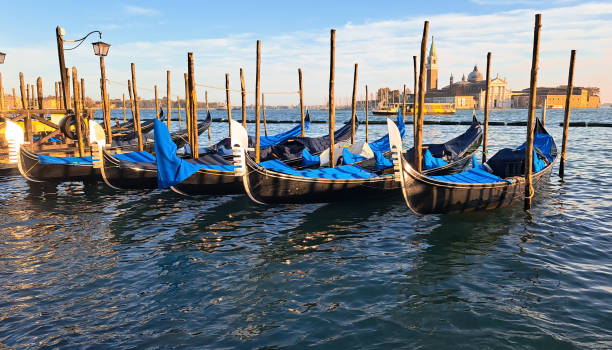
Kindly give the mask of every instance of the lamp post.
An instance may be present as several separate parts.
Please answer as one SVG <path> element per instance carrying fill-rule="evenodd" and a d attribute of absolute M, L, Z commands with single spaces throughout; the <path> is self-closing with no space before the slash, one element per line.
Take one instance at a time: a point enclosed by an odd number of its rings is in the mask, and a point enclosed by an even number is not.
<path fill-rule="evenodd" d="M 64 40 L 65 33 L 65 29 L 57 25 L 56 30 L 56 35 L 58 51 L 58 56 L 60 69 L 60 73 L 62 85 L 64 107 L 68 110 L 69 102 L 69 85 L 65 61 L 64 52 L 66 50 L 73 50 L 80 46 L 88 36 L 94 33 L 98 33 L 101 40 L 102 34 L 100 31 L 93 31 L 84 36 L 83 38 L 75 40 Z M 92 43 L 95 55 L 102 57 L 107 55 L 110 45 L 100 41 Z M 64 43 L 78 43 L 75 47 L 64 49 Z"/>

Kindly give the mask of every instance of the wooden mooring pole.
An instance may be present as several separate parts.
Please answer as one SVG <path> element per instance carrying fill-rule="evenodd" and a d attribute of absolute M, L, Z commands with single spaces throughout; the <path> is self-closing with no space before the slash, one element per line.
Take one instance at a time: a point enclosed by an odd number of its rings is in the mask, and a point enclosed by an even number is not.
<path fill-rule="evenodd" d="M 156 85 L 154 85 L 154 97 L 155 111 L 155 115 L 157 120 L 160 120 L 159 109 L 158 90 L 158 86 Z"/>
<path fill-rule="evenodd" d="M 482 163 L 485 163 L 487 159 L 488 127 L 489 121 L 489 104 L 490 88 L 491 56 L 491 52 L 488 52 L 487 55 L 486 78 L 485 94 L 484 117 L 483 140 L 482 159 Z"/>
<path fill-rule="evenodd" d="M 240 68 L 240 72 L 241 92 L 241 106 L 242 124 L 245 129 L 246 129 L 247 120 L 246 107 L 246 89 L 243 68 Z"/>
<path fill-rule="evenodd" d="M 529 107 L 528 115 L 525 154 L 525 192 L 524 209 L 527 210 L 531 208 L 532 200 L 534 193 L 532 180 L 533 162 L 533 148 L 534 128 L 537 87 L 537 77 L 539 53 L 541 22 L 541 14 L 536 14 L 535 18 L 534 35 L 530 84 Z"/>
<path fill-rule="evenodd" d="M 82 117 L 82 112 L 80 108 L 80 93 L 78 83 L 77 68 L 73 66 L 72 69 L 72 79 L 74 99 L 74 105 L 76 121 L 76 128 L 78 148 L 79 152 L 79 156 L 82 157 L 85 155 L 84 144 L 83 126 L 84 124 Z"/>
<path fill-rule="evenodd" d="M 417 56 L 413 56 L 414 74 L 414 80 L 413 101 L 413 135 L 413 145 L 416 145 L 417 131 L 417 94 L 418 90 L 417 83 L 418 82 L 417 77 Z"/>
<path fill-rule="evenodd" d="M 20 89 L 21 93 L 22 107 L 26 112 L 26 116 L 24 120 L 25 136 L 25 140 L 33 144 L 33 134 L 31 118 L 30 113 L 27 111 L 28 109 L 27 93 L 25 90 L 24 77 L 22 72 L 19 73 L 20 81 Z"/>
<path fill-rule="evenodd" d="M 228 119 L 228 127 L 229 131 L 228 134 L 230 138 L 231 136 L 231 123 L 232 119 L 231 112 L 230 88 L 229 79 L 229 73 L 225 73 L 226 85 L 226 90 L 225 88 L 226 94 L 226 107 Z"/>
<path fill-rule="evenodd" d="M 143 151 L 143 142 L 141 126 L 141 122 L 139 105 L 138 100 L 137 87 L 135 67 L 135 63 L 131 63 L 132 86 L 133 94 L 134 109 L 136 118 L 135 128 L 137 128 L 138 146 L 139 151 Z"/>
<path fill-rule="evenodd" d="M 305 137 L 305 122 L 304 105 L 303 90 L 303 86 L 302 69 L 298 67 L 298 83 L 299 93 L 300 105 L 301 127 L 301 137 Z"/>
<path fill-rule="evenodd" d="M 208 92 L 206 89 L 205 94 L 205 108 L 208 116 L 209 111 L 208 96 Z M 211 120 L 211 124 L 208 129 L 208 139 L 211 140 L 211 132 L 212 126 L 212 122 Z"/>
<path fill-rule="evenodd" d="M 136 116 L 134 104 L 133 95 L 133 91 L 131 81 L 132 80 L 128 80 L 128 92 L 131 112 L 133 124 L 133 129 L 135 133 L 138 133 L 137 121 Z"/>
<path fill-rule="evenodd" d="M 366 94 L 365 103 L 365 141 L 368 142 L 368 135 L 369 129 L 368 131 L 369 123 L 369 115 L 368 111 L 369 107 L 368 103 L 369 103 L 368 91 L 368 87 L 366 84 L 365 89 L 365 96 Z"/>
<path fill-rule="evenodd" d="M 571 50 L 570 63 L 568 76 L 568 80 L 566 96 L 563 129 L 563 134 L 561 155 L 561 159 L 559 169 L 559 175 L 562 179 L 564 176 L 564 172 L 566 157 L 568 137 L 570 117 L 571 111 L 571 99 L 573 92 L 573 85 L 574 67 L 576 52 L 576 50 Z"/>
<path fill-rule="evenodd" d="M 112 143 L 112 127 L 110 113 L 110 109 L 109 102 L 107 98 L 108 95 L 106 81 L 105 64 L 104 57 L 101 56 L 100 59 L 101 84 L 101 95 L 103 106 L 103 122 L 106 133 L 106 143 L 110 146 Z"/>
<path fill-rule="evenodd" d="M 188 134 L 188 143 L 191 148 L 192 144 L 192 135 L 191 128 L 190 111 L 190 107 L 189 98 L 190 100 L 189 87 L 188 77 L 187 73 L 184 73 L 185 93 L 185 111 L 186 127 Z"/>
<path fill-rule="evenodd" d="M 334 88 L 335 80 L 335 40 L 336 32 L 333 28 L 330 33 L 330 68 L 329 91 L 329 130 L 330 148 L 329 159 L 330 167 L 333 168 L 335 167 L 334 160 L 334 148 L 335 114 L 335 92 Z"/>
<path fill-rule="evenodd" d="M 351 144 L 355 144 L 356 130 L 356 99 L 357 89 L 358 69 L 358 65 L 359 64 L 355 63 L 354 68 L 354 79 L 353 83 L 352 102 L 352 109 L 351 122 L 352 126 L 351 133 Z"/>
<path fill-rule="evenodd" d="M 179 130 L 180 130 L 182 126 L 181 111 L 180 98 L 181 97 L 177 96 L 177 108 L 178 112 Z"/>
<path fill-rule="evenodd" d="M 261 57 L 261 41 L 257 39 L 256 56 L 256 72 L 255 103 L 255 110 L 256 132 L 256 147 L 255 154 L 256 162 L 259 163 L 260 161 L 260 135 L 261 131 L 260 124 L 260 102 L 259 98 L 260 94 L 260 79 Z"/>
<path fill-rule="evenodd" d="M 37 97 L 39 109 L 43 109 L 43 102 L 44 98 L 43 93 L 42 79 L 43 78 L 39 77 L 37 79 Z M 40 118 L 44 118 L 44 114 L 40 113 L 39 116 Z"/>
<path fill-rule="evenodd" d="M 195 159 L 199 157 L 198 128 L 197 114 L 198 110 L 197 105 L 197 99 L 195 85 L 195 79 L 194 64 L 193 53 L 189 52 L 188 55 L 188 71 L 189 93 L 189 100 L 191 121 L 192 145 L 192 157 Z"/>
<path fill-rule="evenodd" d="M 405 118 L 406 114 L 406 84 L 404 84 L 403 87 L 403 98 L 401 114 L 402 114 L 402 118 Z"/>
<path fill-rule="evenodd" d="M 58 82 L 55 82 L 55 108 L 59 109 L 61 104 L 59 100 L 59 89 Z"/>
<path fill-rule="evenodd" d="M 419 79 L 419 97 L 417 125 L 417 129 L 415 147 L 415 158 L 417 170 L 418 172 L 422 172 L 422 149 L 423 135 L 424 113 L 425 87 L 425 60 L 429 21 L 425 21 L 424 25 L 422 41 L 421 42 L 420 60 Z"/>
<path fill-rule="evenodd" d="M 170 84 L 171 77 L 171 73 L 168 69 L 167 74 L 167 81 L 166 102 L 166 110 L 167 126 L 169 131 L 171 131 L 171 109 L 172 111 L 171 103 L 172 105 L 171 96 L 171 82 Z"/>
<path fill-rule="evenodd" d="M 125 94 L 125 93 L 122 94 L 123 110 L 123 117 L 124 115 L 123 122 L 125 123 L 127 122 L 126 111 Z"/>

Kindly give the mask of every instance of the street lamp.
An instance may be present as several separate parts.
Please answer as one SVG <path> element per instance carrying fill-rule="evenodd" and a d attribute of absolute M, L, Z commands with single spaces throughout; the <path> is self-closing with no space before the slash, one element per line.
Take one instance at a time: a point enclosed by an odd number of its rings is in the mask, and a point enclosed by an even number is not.
<path fill-rule="evenodd" d="M 69 105 L 68 100 L 68 96 L 70 96 L 68 78 L 65 64 L 64 51 L 77 49 L 92 33 L 98 33 L 101 40 L 102 36 L 102 32 L 96 30 L 89 33 L 82 38 L 75 40 L 64 40 L 65 33 L 65 29 L 57 25 L 56 30 L 56 35 L 61 79 L 62 83 L 64 107 L 68 108 Z M 108 52 L 110 45 L 101 41 L 93 43 L 94 53 L 95 55 L 100 56 L 101 59 L 108 54 Z M 71 48 L 64 49 L 64 43 L 77 43 L 77 45 Z"/>
<path fill-rule="evenodd" d="M 0 64 L 3 64 L 4 63 L 6 54 L 2 52 L 0 52 Z"/>

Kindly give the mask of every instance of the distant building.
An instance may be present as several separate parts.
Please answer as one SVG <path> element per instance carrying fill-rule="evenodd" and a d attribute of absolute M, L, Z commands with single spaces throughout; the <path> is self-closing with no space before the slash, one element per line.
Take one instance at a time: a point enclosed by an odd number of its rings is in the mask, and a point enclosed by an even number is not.
<path fill-rule="evenodd" d="M 538 87 L 536 93 L 536 107 L 541 107 L 546 99 L 547 108 L 559 109 L 565 108 L 567 86 L 561 86 L 557 87 Z M 600 108 L 599 88 L 587 87 L 573 87 L 572 96 L 570 102 L 570 108 Z M 514 92 L 512 98 L 512 108 L 529 108 L 529 97 L 530 89 L 528 88 L 523 90 Z"/>
<path fill-rule="evenodd" d="M 473 71 L 469 73 L 467 79 L 464 74 L 460 81 L 455 82 L 452 73 L 449 80 L 449 85 L 439 88 L 438 79 L 438 59 L 434 41 L 432 37 L 432 42 L 427 60 L 427 85 L 426 102 L 431 103 L 453 103 L 456 109 L 480 109 L 484 107 L 485 99 L 486 82 L 475 64 Z M 507 81 L 498 76 L 490 81 L 490 108 L 511 108 L 511 101 L 512 91 L 507 88 Z"/>

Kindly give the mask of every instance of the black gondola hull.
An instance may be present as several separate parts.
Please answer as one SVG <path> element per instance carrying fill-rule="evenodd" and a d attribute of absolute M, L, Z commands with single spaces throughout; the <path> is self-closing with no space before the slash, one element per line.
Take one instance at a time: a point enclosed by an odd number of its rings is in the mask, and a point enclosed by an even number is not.
<path fill-rule="evenodd" d="M 28 151 L 23 146 L 20 149 L 18 165 L 19 171 L 27 180 L 35 182 L 43 182 L 84 181 L 88 182 L 93 181 L 97 181 L 100 177 L 100 169 L 95 168 L 90 164 L 81 164 L 77 165 L 65 164 L 40 164 L 37 155 Z"/>
<path fill-rule="evenodd" d="M 222 171 L 206 169 L 201 169 L 180 183 L 172 187 L 173 190 L 179 193 L 187 195 L 218 195 L 243 194 L 244 192 L 241 178 L 236 176 L 235 172 L 229 171 Z"/>
<path fill-rule="evenodd" d="M 103 149 L 101 157 L 102 165 L 102 176 L 106 184 L 115 189 L 157 189 L 157 170 L 154 163 L 144 163 L 121 161 L 116 158 Z"/>

